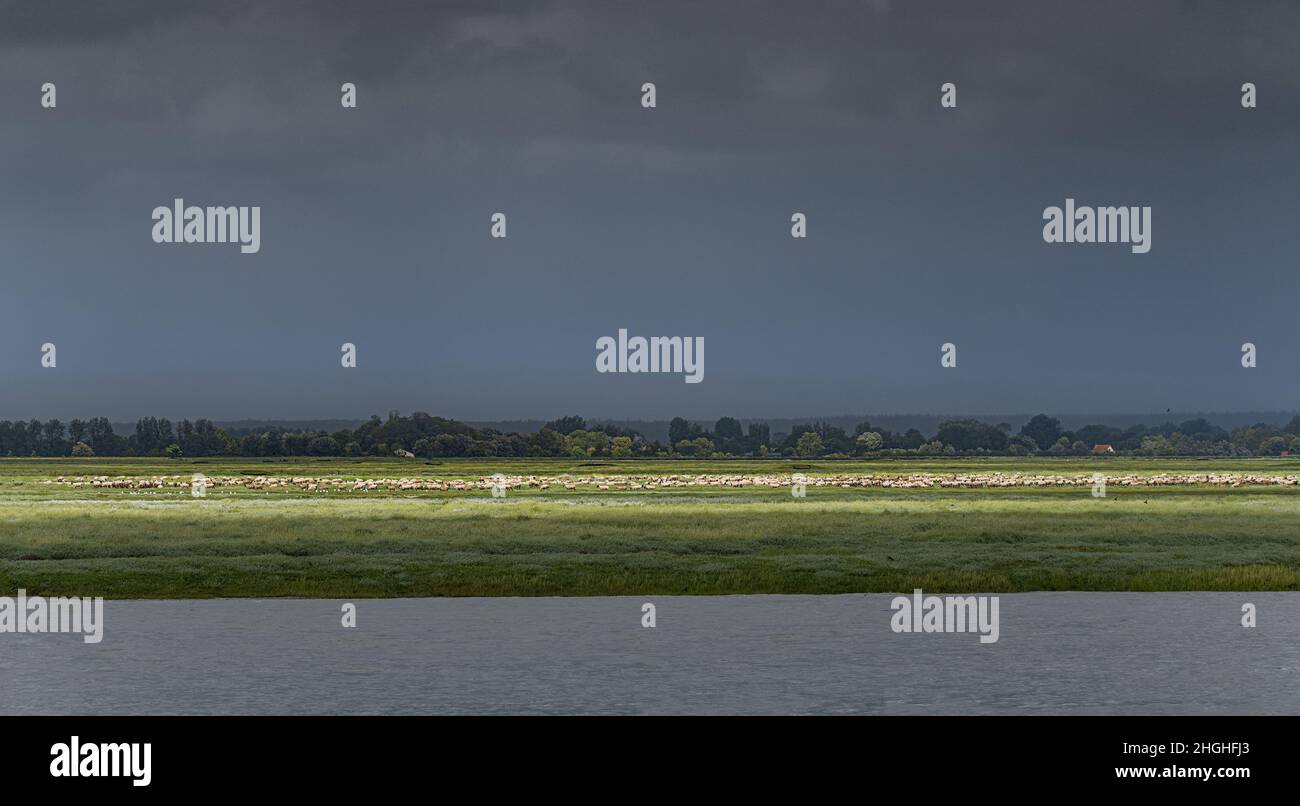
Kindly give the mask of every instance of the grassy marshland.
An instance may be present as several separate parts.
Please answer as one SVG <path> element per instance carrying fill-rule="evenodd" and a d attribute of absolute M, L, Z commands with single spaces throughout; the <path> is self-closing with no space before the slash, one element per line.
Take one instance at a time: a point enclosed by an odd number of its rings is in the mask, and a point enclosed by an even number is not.
<path fill-rule="evenodd" d="M 116 597 L 308 596 L 312 597 L 796 593 L 895 591 L 1160 590 L 1300 590 L 1300 486 L 1108 486 L 1106 498 L 1093 498 L 1087 486 L 925 489 L 808 487 L 806 499 L 792 499 L 788 488 L 694 486 L 631 490 L 512 489 L 502 501 L 483 491 L 430 491 L 215 487 L 199 500 L 183 488 L 133 489 L 71 485 L 75 477 L 234 476 L 479 479 L 497 472 L 548 477 L 635 474 L 875 474 L 1012 472 L 1060 475 L 1209 473 L 1300 474 L 1300 460 L 1075 460 L 1019 459 L 847 462 L 734 461 L 592 462 L 541 460 L 392 461 L 323 459 L 189 461 L 0 459 L 0 591 Z"/>

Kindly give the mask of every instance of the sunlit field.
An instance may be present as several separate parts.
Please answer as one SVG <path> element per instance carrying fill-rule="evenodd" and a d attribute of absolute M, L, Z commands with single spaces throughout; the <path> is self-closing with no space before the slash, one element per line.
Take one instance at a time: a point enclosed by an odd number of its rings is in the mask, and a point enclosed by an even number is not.
<path fill-rule="evenodd" d="M 712 460 L 361 460 L 291 459 L 0 459 L 0 589 L 52 595 L 166 598 L 233 596 L 387 597 L 400 596 L 830 593 L 899 591 L 1162 590 L 1296 590 L 1300 582 L 1300 459 L 1167 460 L 1161 459 Z M 196 472 L 210 479 L 204 497 L 195 498 L 188 485 Z M 793 498 L 789 482 L 796 473 L 807 478 L 806 498 Z M 1099 472 L 1107 478 L 1106 497 L 1094 497 L 1090 479 Z M 504 498 L 492 497 L 493 474 L 507 480 Z"/>

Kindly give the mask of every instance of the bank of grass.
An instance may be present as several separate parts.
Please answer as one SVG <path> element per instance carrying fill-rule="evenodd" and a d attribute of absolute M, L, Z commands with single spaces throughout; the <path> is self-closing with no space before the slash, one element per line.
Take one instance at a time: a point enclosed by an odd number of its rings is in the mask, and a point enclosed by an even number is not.
<path fill-rule="evenodd" d="M 275 474 L 372 477 L 420 474 L 417 463 L 324 461 L 258 462 L 223 460 L 213 462 L 0 460 L 0 591 L 26 588 L 31 594 L 100 595 L 114 598 L 485 596 L 880 592 L 884 591 L 1177 590 L 1300 590 L 1300 489 L 1271 487 L 1111 488 L 1104 500 L 1091 497 L 1086 488 L 905 490 L 809 488 L 807 499 L 793 500 L 786 489 L 702 489 L 629 492 L 513 491 L 503 500 L 467 493 L 272 493 L 218 489 L 202 500 L 182 491 L 76 490 L 42 482 L 59 475 L 237 474 L 275 468 Z M 788 472 L 792 463 L 623 462 L 595 469 L 580 462 L 550 462 L 549 472 Z M 1209 471 L 1298 472 L 1295 464 L 1235 459 L 1225 464 L 1140 462 L 1138 471 L 1106 465 L 1106 472 Z M 1097 462 L 960 462 L 956 471 L 997 469 L 1033 471 L 1092 472 Z M 521 472 L 519 462 L 454 462 L 438 476 L 477 477 L 494 472 Z M 951 460 L 934 463 L 896 463 L 898 472 L 953 472 Z M 814 462 L 810 472 L 859 472 L 837 462 Z"/>

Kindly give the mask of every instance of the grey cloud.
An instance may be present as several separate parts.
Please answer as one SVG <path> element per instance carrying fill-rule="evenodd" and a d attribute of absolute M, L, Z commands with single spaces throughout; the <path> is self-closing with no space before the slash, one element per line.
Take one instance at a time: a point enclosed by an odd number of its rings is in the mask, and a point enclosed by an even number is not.
<path fill-rule="evenodd" d="M 156 401 L 194 402 L 166 379 L 196 364 L 221 368 L 219 399 L 243 416 L 293 415 L 294 391 L 274 388 L 278 369 L 326 368 L 345 339 L 394 374 L 321 380 L 313 414 L 348 416 L 418 405 L 469 418 L 555 414 L 567 408 L 604 416 L 849 410 L 1022 410 L 1035 407 L 1148 408 L 1165 394 L 1174 408 L 1283 407 L 1300 390 L 1275 362 L 1293 338 L 1295 142 L 1300 124 L 1300 11 L 1285 3 L 849 2 L 273 2 L 4 3 L 0 33 L 0 257 L 8 281 L 0 303 L 0 417 L 38 414 L 139 416 Z M 705 334 L 711 363 L 703 391 L 589 374 L 593 340 L 624 326 L 647 333 Z M 1155 205 L 1155 250 L 1140 261 L 1113 251 L 1053 249 L 1040 241 L 1040 211 L 1066 197 Z M 251 259 L 213 247 L 157 247 L 148 241 L 148 210 L 179 195 L 196 202 L 264 205 L 264 251 Z M 59 381 L 24 374 L 40 341 L 61 342 Z M 1247 337 L 1265 345 L 1256 375 L 1235 371 L 1231 351 Z M 961 344 L 963 380 L 936 374 L 938 343 Z M 134 373 L 121 389 L 80 393 L 92 371 Z M 496 244 L 486 238 L 488 213 L 508 210 L 512 237 Z M 811 238 L 800 244 L 787 237 L 793 210 L 809 213 Z M 59 82 L 59 110 L 40 110 L 36 90 L 46 79 Z M 1260 85 L 1261 109 L 1241 111 L 1237 88 L 1248 79 Z M 660 107 L 650 113 L 637 103 L 642 81 L 658 83 Z M 340 82 L 359 84 L 360 109 L 339 110 Z M 939 84 L 958 83 L 959 110 L 938 109 Z"/>

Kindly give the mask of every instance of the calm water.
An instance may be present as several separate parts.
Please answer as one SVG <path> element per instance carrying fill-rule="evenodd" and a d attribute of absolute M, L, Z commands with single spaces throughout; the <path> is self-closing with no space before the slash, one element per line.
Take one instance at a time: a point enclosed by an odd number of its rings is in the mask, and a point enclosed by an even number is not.
<path fill-rule="evenodd" d="M 1001 595 L 1001 637 L 997 644 L 981 645 L 976 634 L 894 634 L 889 627 L 891 595 L 358 600 L 358 627 L 340 627 L 340 600 L 106 601 L 104 642 L 88 646 L 77 635 L 0 635 L 0 713 L 150 714 L 447 713 L 1170 713 L 1300 713 L 1300 593 L 1224 594 L 1037 593 Z M 1242 602 L 1258 606 L 1258 626 L 1251 631 L 1240 626 Z M 640 626 L 643 600 L 657 604 L 657 628 Z"/>

